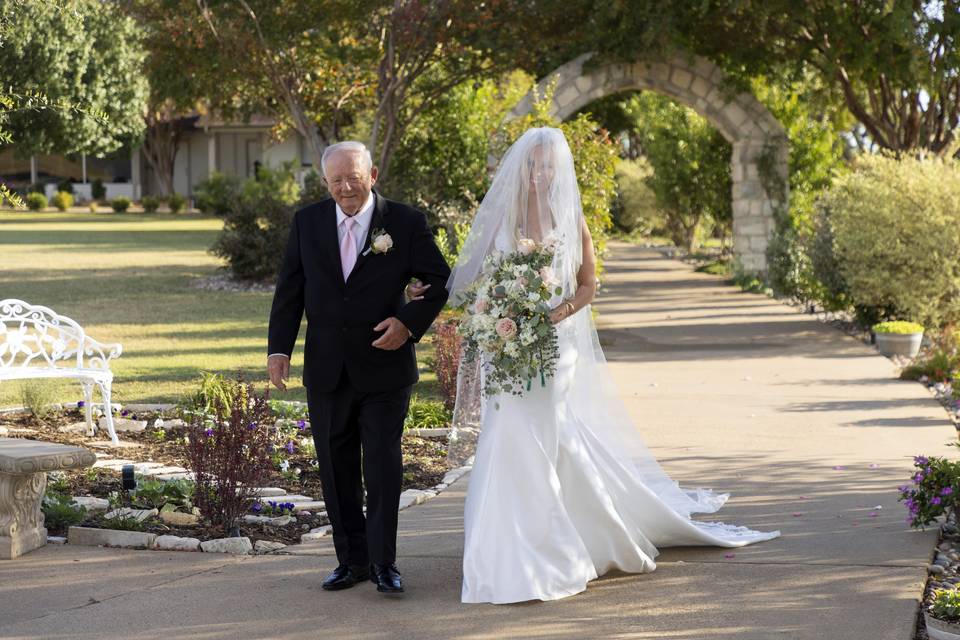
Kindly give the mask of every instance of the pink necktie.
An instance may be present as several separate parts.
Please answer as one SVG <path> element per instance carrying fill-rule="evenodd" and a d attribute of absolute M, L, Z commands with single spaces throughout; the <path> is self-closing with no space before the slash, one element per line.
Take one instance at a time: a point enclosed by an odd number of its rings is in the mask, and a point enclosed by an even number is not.
<path fill-rule="evenodd" d="M 345 225 L 345 232 L 340 244 L 340 253 L 344 280 L 346 281 L 350 274 L 357 260 L 357 250 L 353 232 L 356 222 L 352 217 L 346 217 L 343 224 Z"/>

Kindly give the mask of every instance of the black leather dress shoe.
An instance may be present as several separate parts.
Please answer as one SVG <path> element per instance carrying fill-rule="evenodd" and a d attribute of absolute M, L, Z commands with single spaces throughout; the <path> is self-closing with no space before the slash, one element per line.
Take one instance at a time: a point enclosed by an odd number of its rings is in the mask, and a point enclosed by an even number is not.
<path fill-rule="evenodd" d="M 364 567 L 352 567 L 345 564 L 341 564 L 323 581 L 322 588 L 326 590 L 340 590 L 349 588 L 355 585 L 359 582 L 365 580 L 369 577 L 369 571 Z"/>
<path fill-rule="evenodd" d="M 393 594 L 403 593 L 404 589 L 402 583 L 401 575 L 394 564 L 382 565 L 372 564 L 370 577 L 371 581 L 377 585 L 378 592 Z"/>

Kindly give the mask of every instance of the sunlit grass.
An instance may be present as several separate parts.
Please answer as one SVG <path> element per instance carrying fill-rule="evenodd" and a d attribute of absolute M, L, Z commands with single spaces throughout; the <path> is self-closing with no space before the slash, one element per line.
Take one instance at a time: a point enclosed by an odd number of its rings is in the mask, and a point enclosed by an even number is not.
<path fill-rule="evenodd" d="M 247 379 L 265 385 L 267 323 L 272 294 L 260 292 L 217 292 L 201 290 L 192 286 L 200 279 L 217 273 L 221 262 L 207 252 L 222 225 L 218 218 L 193 214 L 44 213 L 0 211 L 0 298 L 16 298 L 49 307 L 78 321 L 97 341 L 122 343 L 124 354 L 113 363 L 115 400 L 123 403 L 176 401 L 203 369 L 231 375 L 241 370 Z M 303 327 L 293 361 L 293 384 L 286 393 L 272 392 L 274 398 L 306 399 L 301 383 Z M 0 406 L 19 405 L 19 382 L 0 383 Z M 435 389 L 435 376 L 425 372 L 417 393 L 424 395 Z M 79 385 L 67 386 L 62 401 L 79 399 Z M 417 346 L 422 367 L 431 350 L 427 343 Z"/>

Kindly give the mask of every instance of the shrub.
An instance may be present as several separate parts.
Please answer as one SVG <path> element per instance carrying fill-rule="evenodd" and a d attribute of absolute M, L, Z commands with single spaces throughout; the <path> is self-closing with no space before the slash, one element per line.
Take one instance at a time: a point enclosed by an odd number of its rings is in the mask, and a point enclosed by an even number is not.
<path fill-rule="evenodd" d="M 45 183 L 31 183 L 27 188 L 27 194 L 36 193 L 45 194 Z"/>
<path fill-rule="evenodd" d="M 185 413 L 188 417 L 187 465 L 194 474 L 195 488 L 194 500 L 202 515 L 214 525 L 223 527 L 228 535 L 240 516 L 249 511 L 256 498 L 255 488 L 263 485 L 271 471 L 272 465 L 268 449 L 269 439 L 268 430 L 273 420 L 266 395 L 259 395 L 241 379 L 227 380 L 217 375 L 207 375 L 192 398 Z"/>
<path fill-rule="evenodd" d="M 414 396 L 411 401 L 404 425 L 404 429 L 444 428 L 449 426 L 452 419 L 451 411 L 440 401 L 424 399 Z"/>
<path fill-rule="evenodd" d="M 896 334 L 910 334 L 923 332 L 924 327 L 917 323 L 902 321 L 890 321 L 873 325 L 872 329 L 875 333 Z"/>
<path fill-rule="evenodd" d="M 304 177 L 304 186 L 300 198 L 300 202 L 304 205 L 314 203 L 329 197 L 329 193 L 320 175 L 315 170 L 311 169 Z"/>
<path fill-rule="evenodd" d="M 132 513 L 122 512 L 110 518 L 101 517 L 99 522 L 101 527 L 107 529 L 129 531 L 143 531 L 146 527 L 145 523 L 138 517 Z"/>
<path fill-rule="evenodd" d="M 92 199 L 97 200 L 103 200 L 106 196 L 106 189 L 101 178 L 95 178 L 91 183 L 91 193 Z"/>
<path fill-rule="evenodd" d="M 214 254 L 225 259 L 234 277 L 243 280 L 263 280 L 275 277 L 278 272 L 289 234 L 289 228 L 295 211 L 294 205 L 299 195 L 298 187 L 290 166 L 274 171 L 261 167 L 259 181 L 248 180 L 230 211 L 225 214 L 223 231 L 211 249 Z"/>
<path fill-rule="evenodd" d="M 159 209 L 160 201 L 159 197 L 147 195 L 142 197 L 141 204 L 145 212 L 150 213 L 154 213 Z"/>
<path fill-rule="evenodd" d="M 866 156 L 859 161 L 855 172 L 838 180 L 823 198 L 822 206 L 827 209 L 834 237 L 833 250 L 853 302 L 863 307 L 876 309 L 881 317 L 908 316 L 930 328 L 960 321 L 960 253 L 955 248 L 960 245 L 960 172 L 955 161 L 896 159 L 885 156 Z"/>
<path fill-rule="evenodd" d="M 59 191 L 52 197 L 52 203 L 59 211 L 65 211 L 74 205 L 74 198 L 71 192 Z"/>
<path fill-rule="evenodd" d="M 957 333 L 951 330 L 944 330 L 934 335 L 930 347 L 925 349 L 914 363 L 905 368 L 901 373 L 901 379 L 912 380 L 917 380 L 923 377 L 935 382 L 948 382 L 960 371 L 960 340 Z M 953 388 L 960 389 L 960 383 Z"/>
<path fill-rule="evenodd" d="M 653 171 L 648 161 L 643 158 L 635 160 L 619 160 L 616 169 L 616 197 L 611 207 L 611 212 L 615 229 L 625 233 L 637 232 L 647 234 L 664 228 L 663 216 L 657 206 L 655 194 L 646 181 Z"/>
<path fill-rule="evenodd" d="M 950 589 L 938 589 L 933 592 L 933 600 L 930 607 L 930 612 L 933 617 L 940 620 L 952 622 L 960 621 L 960 592 L 955 588 Z"/>
<path fill-rule="evenodd" d="M 159 510 L 166 504 L 171 504 L 177 507 L 190 507 L 194 491 L 193 483 L 188 480 L 177 480 L 165 481 L 154 479 L 141 480 L 136 489 L 131 494 L 131 502 L 135 507 L 147 509 L 155 508 Z"/>
<path fill-rule="evenodd" d="M 41 503 L 41 509 L 44 515 L 45 527 L 53 534 L 65 532 L 70 526 L 77 525 L 85 519 L 87 513 L 85 507 L 74 504 L 70 496 L 54 491 L 48 491 L 44 496 Z"/>
<path fill-rule="evenodd" d="M 939 457 L 916 456 L 914 460 L 914 466 L 917 470 L 911 478 L 913 486 L 906 485 L 900 487 L 900 501 L 904 502 L 909 514 L 907 522 L 914 528 L 921 528 L 935 521 L 940 516 L 952 512 L 954 516 L 958 515 L 956 510 L 960 504 L 960 463 Z"/>
<path fill-rule="evenodd" d="M 48 200 L 44 194 L 35 192 L 32 192 L 27 195 L 25 200 L 28 209 L 32 211 L 39 211 L 48 207 Z"/>
<path fill-rule="evenodd" d="M 117 196 L 111 200 L 110 204 L 114 211 L 118 213 L 126 212 L 131 204 L 131 200 L 124 196 Z"/>
<path fill-rule="evenodd" d="M 167 204 L 172 214 L 180 213 L 185 207 L 187 202 L 185 197 L 176 193 L 172 193 L 167 199 Z"/>
<path fill-rule="evenodd" d="M 69 179 L 64 179 L 57 183 L 57 192 L 64 192 L 73 195 L 73 182 Z"/>
<path fill-rule="evenodd" d="M 439 389 L 445 405 L 448 410 L 452 411 L 455 405 L 457 390 L 457 377 L 461 351 L 462 339 L 458 332 L 458 320 L 453 319 L 445 321 L 439 321 L 434 324 L 434 368 L 437 376 Z"/>
<path fill-rule="evenodd" d="M 217 172 L 213 172 L 208 179 L 198 184 L 194 190 L 194 196 L 197 208 L 202 212 L 222 216 L 226 215 L 231 209 L 240 191 L 240 181 L 238 177 Z"/>
<path fill-rule="evenodd" d="M 48 380 L 24 380 L 20 386 L 22 404 L 38 422 L 45 423 L 47 419 L 60 412 L 60 408 L 57 402 L 59 391 L 59 386 L 52 383 Z"/>

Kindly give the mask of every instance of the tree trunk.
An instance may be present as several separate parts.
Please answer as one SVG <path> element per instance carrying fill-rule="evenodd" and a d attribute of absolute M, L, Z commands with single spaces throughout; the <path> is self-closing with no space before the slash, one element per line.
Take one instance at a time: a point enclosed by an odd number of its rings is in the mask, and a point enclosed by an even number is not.
<path fill-rule="evenodd" d="M 158 179 L 163 195 L 171 195 L 174 191 L 174 172 L 176 155 L 178 151 L 181 135 L 181 125 L 177 121 L 154 114 L 147 117 L 147 127 L 143 146 L 143 150 L 149 165 L 154 172 Z"/>

